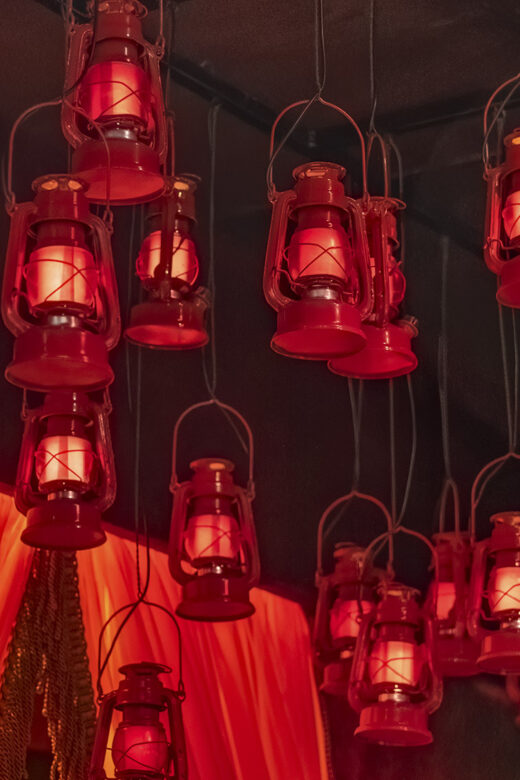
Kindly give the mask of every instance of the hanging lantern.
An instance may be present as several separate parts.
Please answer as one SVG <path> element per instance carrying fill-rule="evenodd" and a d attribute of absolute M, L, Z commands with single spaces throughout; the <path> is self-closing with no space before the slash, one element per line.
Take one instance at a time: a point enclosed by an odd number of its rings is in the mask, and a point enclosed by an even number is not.
<path fill-rule="evenodd" d="M 107 403 L 102 406 L 91 401 L 86 396 L 73 392 L 55 392 L 46 396 L 42 406 L 30 410 L 24 409 L 25 427 L 16 477 L 15 500 L 17 508 L 27 516 L 27 527 L 22 534 L 22 541 L 34 547 L 64 550 L 86 549 L 102 544 L 106 538 L 101 526 L 101 513 L 114 502 L 116 485 L 114 462 L 107 416 L 110 410 Z"/>
<path fill-rule="evenodd" d="M 489 269 L 499 277 L 499 284 L 496 297 L 500 304 L 516 308 L 520 307 L 520 129 L 516 129 L 513 133 L 505 138 L 505 159 L 502 164 L 485 172 L 487 183 L 486 235 L 484 250 L 484 259 Z"/>
<path fill-rule="evenodd" d="M 340 696 L 347 696 L 352 657 L 363 617 L 371 612 L 375 603 L 375 587 L 380 578 L 379 573 L 369 564 L 365 566 L 365 549 L 350 543 L 339 543 L 334 552 L 334 570 L 331 574 L 320 577 L 318 582 L 319 590 L 314 629 L 314 646 L 319 659 L 323 666 L 323 681 L 319 689 L 324 693 Z"/>
<path fill-rule="evenodd" d="M 184 618 L 211 621 L 233 620 L 250 616 L 255 612 L 249 600 L 249 590 L 259 579 L 259 563 L 250 496 L 246 490 L 235 484 L 232 474 L 234 466 L 230 461 L 218 458 L 204 458 L 189 464 L 194 473 L 190 481 L 179 484 L 172 480 L 174 497 L 169 546 L 169 565 L 173 578 L 183 586 L 183 596 L 176 613 Z"/>
<path fill-rule="evenodd" d="M 375 610 L 364 619 L 356 646 L 349 685 L 349 700 L 352 707 L 360 713 L 360 723 L 354 734 L 371 742 L 388 745 L 412 746 L 430 744 L 433 738 L 428 726 L 428 714 L 439 707 L 442 696 L 442 680 L 437 674 L 432 661 L 432 633 L 430 621 L 422 618 L 417 600 L 418 593 L 414 589 L 395 583 L 384 583 L 379 587 L 380 601 Z"/>
<path fill-rule="evenodd" d="M 365 226 L 370 254 L 370 268 L 373 308 L 362 324 L 366 342 L 364 348 L 356 353 L 337 357 L 329 362 L 329 369 L 339 375 L 362 379 L 387 379 L 408 374 L 417 367 L 417 359 L 411 348 L 411 338 L 417 335 L 416 320 L 412 318 L 399 319 L 399 307 L 404 298 L 406 282 L 395 254 L 399 246 L 397 231 L 397 212 L 405 206 L 398 200 L 387 197 L 369 197 L 366 206 L 363 201 Z"/>
<path fill-rule="evenodd" d="M 170 179 L 164 196 L 158 201 L 151 205 L 148 217 L 149 232 L 143 242 L 137 261 L 137 273 L 143 286 L 149 293 L 148 301 L 134 306 L 131 312 L 129 324 L 124 335 L 131 341 L 144 346 L 166 349 L 190 349 L 200 347 L 207 343 L 208 337 L 205 327 L 205 316 L 208 304 L 206 289 L 194 287 L 200 270 L 196 248 L 191 236 L 191 230 L 195 220 L 195 193 L 198 177 L 183 175 Z"/>
<path fill-rule="evenodd" d="M 444 676 L 462 677 L 477 674 L 479 670 L 476 663 L 478 655 L 478 645 L 467 633 L 467 605 L 471 551 L 468 533 L 444 532 L 434 535 L 433 540 L 437 551 L 438 561 L 438 575 L 431 583 L 428 594 L 426 611 L 432 617 L 434 631 L 435 655 L 439 672 Z"/>
<path fill-rule="evenodd" d="M 169 667 L 154 663 L 144 662 L 122 666 L 119 671 L 126 677 L 120 682 L 117 690 L 105 695 L 101 701 L 95 740 L 88 780 L 108 780 L 104 768 L 114 711 L 121 712 L 121 719 L 116 729 L 110 751 L 115 770 L 115 780 L 186 780 L 188 775 L 185 740 L 180 699 L 174 691 L 165 687 L 159 679 L 159 675 L 171 672 Z M 169 736 L 164 726 L 161 717 L 163 712 L 167 713 Z"/>
<path fill-rule="evenodd" d="M 494 525 L 490 538 L 476 544 L 473 561 L 468 608 L 468 629 L 472 637 L 480 641 L 480 654 L 477 662 L 480 669 L 487 672 L 498 674 L 520 674 L 520 512 L 510 511 L 493 515 L 490 520 Z"/>
<path fill-rule="evenodd" d="M 32 184 L 36 194 L 34 202 L 19 204 L 13 213 L 5 266 L 2 297 L 2 315 L 5 324 L 16 337 L 13 360 L 6 369 L 6 378 L 15 385 L 34 390 L 71 389 L 91 390 L 105 387 L 113 381 L 113 373 L 108 363 L 107 350 L 113 348 L 118 341 L 120 333 L 119 304 L 109 234 L 103 221 L 90 212 L 83 182 L 70 175 L 40 177 Z"/>
<path fill-rule="evenodd" d="M 295 181 L 294 189 L 273 194 L 273 209 L 264 270 L 264 294 L 269 304 L 278 312 L 276 332 L 271 342 L 273 350 L 289 357 L 322 360 L 359 351 L 367 340 L 360 321 L 370 309 L 370 280 L 369 257 L 361 210 L 358 203 L 345 195 L 343 183 L 345 169 L 332 163 L 311 162 L 296 168 L 293 173 Z M 295 226 L 288 241 L 290 223 Z"/>
<path fill-rule="evenodd" d="M 153 47 L 143 38 L 142 21 L 147 9 L 137 0 L 94 0 L 94 22 L 76 27 L 71 33 L 65 93 L 68 97 L 62 107 L 62 127 L 65 137 L 75 149 L 72 160 L 72 170 L 90 185 L 87 197 L 96 202 L 110 201 L 114 205 L 134 204 L 154 199 L 162 192 L 164 182 L 159 168 L 166 158 L 167 134 L 158 58 Z"/>

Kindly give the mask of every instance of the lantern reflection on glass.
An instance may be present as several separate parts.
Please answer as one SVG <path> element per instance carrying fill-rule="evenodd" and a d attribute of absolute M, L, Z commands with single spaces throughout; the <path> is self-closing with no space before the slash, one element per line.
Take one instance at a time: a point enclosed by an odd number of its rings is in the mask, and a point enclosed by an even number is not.
<path fill-rule="evenodd" d="M 477 661 L 478 645 L 469 635 L 467 629 L 467 603 L 471 557 L 470 541 L 467 533 L 443 532 L 434 535 L 433 540 L 437 551 L 439 577 L 431 582 L 428 594 L 426 607 L 433 620 L 435 651 L 439 672 L 444 676 L 470 676 L 478 673 Z"/>
<path fill-rule="evenodd" d="M 102 406 L 91 401 L 85 396 L 72 392 L 55 392 L 46 396 L 42 407 L 24 410 L 25 427 L 16 478 L 15 499 L 17 508 L 27 515 L 27 527 L 22 534 L 22 541 L 32 546 L 43 548 L 69 550 L 84 549 L 100 545 L 106 540 L 101 525 L 101 512 L 113 503 L 115 496 L 115 471 L 107 416 L 109 409 L 106 404 Z"/>
<path fill-rule="evenodd" d="M 480 655 L 477 662 L 480 670 L 497 674 L 520 673 L 520 512 L 510 511 L 493 515 L 490 520 L 494 525 L 490 538 L 475 545 L 470 587 L 468 611 L 468 630 L 475 639 L 480 641 Z M 494 562 L 490 569 L 492 559 Z"/>
<path fill-rule="evenodd" d="M 361 325 L 361 318 L 369 307 L 367 297 L 370 287 L 368 250 L 360 205 L 345 195 L 343 180 L 346 171 L 340 166 L 330 163 L 312 162 L 294 169 L 295 189 L 275 194 L 264 271 L 264 294 L 269 304 L 278 312 L 276 332 L 271 342 L 272 349 L 284 355 L 297 358 L 323 360 L 361 350 L 366 340 Z M 289 241 L 287 237 L 291 221 L 295 227 Z"/>
<path fill-rule="evenodd" d="M 249 600 L 249 591 L 259 578 L 259 560 L 250 498 L 246 490 L 235 484 L 232 474 L 234 466 L 230 461 L 218 458 L 206 458 L 192 462 L 191 467 L 194 473 L 190 480 L 173 487 L 174 497 L 170 535 L 169 558 L 170 570 L 174 579 L 183 586 L 183 597 L 177 608 L 177 614 L 188 619 L 215 621 L 234 620 L 252 615 L 255 609 Z"/>
<path fill-rule="evenodd" d="M 75 27 L 71 33 L 65 93 L 72 92 L 62 106 L 62 128 L 65 136 L 75 150 L 72 159 L 72 170 L 90 185 L 87 198 L 100 203 L 110 197 L 111 203 L 119 205 L 137 203 L 158 198 L 164 186 L 159 166 L 166 158 L 167 135 L 158 59 L 153 47 L 142 36 L 142 19 L 147 11 L 138 0 L 95 0 L 95 22 Z"/>
<path fill-rule="evenodd" d="M 496 297 L 500 304 L 516 308 L 520 307 L 520 128 L 504 139 L 505 159 L 502 164 L 486 171 L 487 191 L 486 228 L 484 252 L 485 261 L 489 269 L 499 277 L 499 284 Z"/>
<path fill-rule="evenodd" d="M 417 367 L 417 359 L 411 348 L 411 338 L 417 335 L 416 321 L 412 318 L 398 319 L 400 306 L 405 294 L 406 281 L 395 255 L 399 245 L 397 234 L 397 213 L 405 205 L 393 198 L 369 197 L 367 202 L 362 202 L 364 221 L 370 254 L 371 294 L 372 308 L 365 318 L 362 326 L 366 339 L 364 348 L 353 354 L 337 357 L 329 362 L 329 369 L 339 375 L 362 379 L 383 379 L 401 376 L 409 373 Z"/>
<path fill-rule="evenodd" d="M 113 373 L 108 363 L 107 350 L 114 347 L 120 336 L 119 304 L 109 234 L 103 221 L 90 212 L 83 182 L 67 175 L 41 177 L 33 183 L 36 194 L 34 202 L 19 204 L 12 217 L 5 267 L 2 296 L 2 314 L 5 324 L 16 337 L 13 360 L 6 369 L 6 378 L 15 385 L 37 390 L 67 389 L 90 390 L 106 387 L 113 379 Z"/>
<path fill-rule="evenodd" d="M 369 741 L 381 744 L 409 746 L 429 744 L 433 739 L 428 727 L 428 714 L 439 707 L 442 696 L 442 680 L 438 675 L 432 660 L 432 634 L 430 621 L 421 617 L 416 590 L 396 583 L 382 583 L 379 588 L 380 600 L 375 610 L 364 619 L 356 646 L 349 684 L 349 700 L 353 708 L 360 713 L 360 723 L 354 734 Z"/>
<path fill-rule="evenodd" d="M 148 221 L 150 231 L 144 240 L 137 261 L 137 274 L 149 296 L 148 300 L 133 307 L 131 312 L 129 324 L 125 331 L 125 337 L 131 341 L 149 347 L 165 349 L 190 349 L 204 346 L 209 339 L 204 325 L 208 302 L 207 291 L 201 287 L 194 289 L 199 272 L 199 266 L 196 248 L 191 236 L 191 230 L 195 220 L 195 194 L 198 178 L 190 175 L 184 175 L 169 179 L 164 196 L 149 207 Z"/>
<path fill-rule="evenodd" d="M 314 627 L 314 647 L 320 662 L 323 666 L 323 681 L 319 689 L 325 693 L 341 696 L 347 696 L 351 662 L 362 619 L 374 607 L 374 589 L 379 577 L 371 564 L 365 565 L 365 549 L 349 543 L 341 543 L 336 546 L 334 554 L 334 571 L 330 574 L 319 578 L 319 590 Z"/>
<path fill-rule="evenodd" d="M 173 690 L 166 688 L 159 679 L 159 675 L 171 672 L 171 668 L 158 664 L 145 662 L 122 666 L 119 672 L 125 676 L 117 690 L 105 695 L 101 701 L 94 746 L 88 780 L 107 780 L 104 768 L 114 710 L 121 712 L 122 718 L 116 729 L 111 748 L 116 780 L 167 780 L 171 778 L 185 780 L 188 776 L 184 732 L 180 700 Z M 161 720 L 162 712 L 167 712 L 169 736 Z"/>

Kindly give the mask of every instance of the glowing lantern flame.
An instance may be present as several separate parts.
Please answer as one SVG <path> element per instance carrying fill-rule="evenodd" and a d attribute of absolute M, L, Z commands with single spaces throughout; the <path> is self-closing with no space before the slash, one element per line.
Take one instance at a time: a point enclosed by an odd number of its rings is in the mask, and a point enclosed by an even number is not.
<path fill-rule="evenodd" d="M 67 307 L 76 307 L 88 310 L 94 307 L 98 278 L 98 274 L 92 254 L 87 250 L 80 247 L 68 246 L 45 246 L 31 252 L 29 262 L 24 268 L 29 306 L 34 310 L 56 309 L 61 304 Z"/>
<path fill-rule="evenodd" d="M 173 234 L 172 261 L 169 271 L 171 278 L 182 281 L 191 286 L 195 283 L 199 272 L 199 265 L 195 245 L 190 237 L 177 230 Z M 161 231 L 157 230 L 149 234 L 144 240 L 137 261 L 137 274 L 142 281 L 152 280 L 161 263 Z"/>
<path fill-rule="evenodd" d="M 51 483 L 78 483 L 82 486 L 88 486 L 94 461 L 94 455 L 91 443 L 86 439 L 75 436 L 58 435 L 54 436 L 47 436 L 42 439 L 35 453 L 35 469 L 41 490 Z"/>

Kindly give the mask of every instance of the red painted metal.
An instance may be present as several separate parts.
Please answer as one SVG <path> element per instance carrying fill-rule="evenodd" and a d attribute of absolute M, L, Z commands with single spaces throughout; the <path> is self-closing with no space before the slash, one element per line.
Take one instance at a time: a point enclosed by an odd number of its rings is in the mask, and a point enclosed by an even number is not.
<path fill-rule="evenodd" d="M 422 616 L 417 600 L 418 593 L 414 589 L 395 583 L 384 582 L 379 587 L 380 601 L 375 610 L 364 619 L 355 649 L 348 694 L 351 706 L 360 713 L 360 723 L 354 734 L 368 741 L 388 745 L 414 746 L 430 744 L 433 738 L 428 726 L 428 714 L 439 707 L 442 697 L 442 681 L 434 665 L 432 652 L 433 638 L 431 622 Z"/>
<path fill-rule="evenodd" d="M 110 735 L 110 728 L 116 710 L 123 715 L 116 729 L 110 750 L 115 769 L 115 780 L 124 780 L 187 780 L 188 772 L 185 740 L 180 697 L 172 690 L 164 687 L 158 675 L 171 672 L 169 667 L 154 663 L 142 662 L 121 667 L 120 671 L 125 677 L 120 683 L 118 689 L 104 696 L 101 701 L 93 752 L 89 772 L 89 780 L 108 780 L 104 767 Z M 160 719 L 163 712 L 167 712 L 169 735 Z"/>
<path fill-rule="evenodd" d="M 271 342 L 272 349 L 284 355 L 304 359 L 323 360 L 362 349 L 366 339 L 361 329 L 361 319 L 370 309 L 369 256 L 361 209 L 358 203 L 345 195 L 343 183 L 345 171 L 341 166 L 330 163 L 311 162 L 294 169 L 294 189 L 272 195 L 273 210 L 264 270 L 264 293 L 268 302 L 278 313 L 277 330 Z M 289 239 L 291 222 L 294 227 Z"/>
<path fill-rule="evenodd" d="M 65 136 L 74 149 L 72 164 L 73 171 L 90 185 L 86 196 L 97 203 L 109 200 L 113 204 L 120 205 L 144 202 L 159 197 L 164 184 L 160 169 L 167 155 L 167 132 L 158 59 L 153 46 L 143 38 L 142 21 L 147 9 L 137 0 L 96 0 L 96 22 L 77 26 L 71 33 L 65 92 L 67 96 L 62 109 L 62 128 Z"/>
<path fill-rule="evenodd" d="M 133 307 L 124 336 L 131 341 L 147 347 L 163 349 L 190 349 L 204 346 L 208 340 L 205 323 L 209 297 L 206 288 L 195 286 L 199 271 L 199 264 L 195 245 L 190 235 L 195 219 L 195 194 L 198 178 L 189 174 L 168 178 L 165 193 L 160 200 L 150 206 L 148 217 L 150 232 L 145 239 L 137 260 L 137 273 L 143 286 L 148 292 L 148 300 Z"/>
<path fill-rule="evenodd" d="M 364 316 L 363 329 L 366 339 L 366 346 L 358 352 L 334 358 L 328 364 L 331 371 L 342 376 L 364 379 L 387 379 L 408 374 L 416 368 L 418 361 L 411 348 L 411 339 L 417 335 L 416 321 L 412 318 L 399 319 L 399 307 L 404 297 L 406 282 L 395 254 L 399 246 L 397 226 L 397 217 L 404 204 L 393 198 L 371 196 L 361 202 L 370 255 L 370 272 L 372 309 Z"/>
<path fill-rule="evenodd" d="M 22 534 L 22 540 L 31 546 L 50 549 L 68 550 L 85 549 L 103 544 L 105 535 L 101 527 L 101 513 L 112 504 L 115 498 L 116 482 L 114 462 L 108 422 L 109 404 L 99 405 L 83 395 L 73 392 L 55 392 L 46 396 L 42 406 L 24 410 L 25 429 L 19 459 L 15 491 L 16 507 L 27 516 L 27 527 Z"/>
<path fill-rule="evenodd" d="M 480 642 L 480 654 L 477 662 L 480 669 L 487 672 L 498 674 L 520 674 L 520 512 L 510 511 L 493 515 L 490 520 L 494 525 L 490 538 L 476 544 L 472 569 L 468 609 L 468 629 L 471 635 Z M 490 569 L 491 561 L 495 562 Z"/>
<path fill-rule="evenodd" d="M 504 139 L 505 159 L 503 164 L 485 170 L 485 177 L 487 184 L 486 234 L 484 249 L 484 259 L 489 269 L 499 277 L 499 283 L 496 298 L 503 305 L 515 308 L 520 307 L 520 144 L 520 128 Z"/>
<path fill-rule="evenodd" d="M 18 204 L 12 216 L 2 290 L 2 316 L 5 324 L 16 337 L 13 360 L 6 369 L 6 378 L 14 384 L 33 390 L 71 389 L 90 390 L 106 387 L 113 379 L 113 373 L 108 363 L 107 351 L 117 344 L 120 333 L 119 303 L 109 235 L 104 222 L 90 212 L 83 182 L 67 174 L 38 178 L 33 185 L 36 194 L 33 202 Z"/>

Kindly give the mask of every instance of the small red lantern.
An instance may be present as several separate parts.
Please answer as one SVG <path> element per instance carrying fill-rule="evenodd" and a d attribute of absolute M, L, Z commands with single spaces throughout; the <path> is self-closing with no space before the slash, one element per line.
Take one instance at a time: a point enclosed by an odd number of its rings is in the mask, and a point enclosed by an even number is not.
<path fill-rule="evenodd" d="M 91 390 L 105 387 L 113 381 L 113 373 L 108 363 L 107 350 L 116 346 L 120 333 L 119 304 L 109 234 L 103 221 L 91 213 L 85 195 L 85 186 L 80 180 L 67 175 L 41 177 L 32 184 L 36 194 L 34 201 L 18 205 L 13 213 L 5 266 L 2 299 L 2 315 L 5 324 L 16 337 L 13 360 L 6 369 L 6 378 L 14 384 L 33 390 L 72 389 Z"/>
<path fill-rule="evenodd" d="M 487 183 L 486 237 L 484 249 L 484 258 L 489 269 L 499 277 L 499 285 L 496 297 L 500 304 L 515 308 L 520 307 L 520 128 L 505 138 L 505 161 L 494 168 L 486 169 L 485 176 Z"/>
<path fill-rule="evenodd" d="M 207 306 L 207 291 L 200 287 L 195 289 L 199 266 L 196 248 L 191 236 L 191 230 L 195 220 L 195 193 L 198 177 L 183 175 L 170 179 L 164 196 L 150 207 L 149 218 L 150 231 L 143 243 L 137 261 L 137 273 L 145 289 L 149 291 L 149 300 L 133 307 L 125 336 L 131 341 L 145 346 L 166 349 L 190 349 L 204 346 L 209 339 L 204 325 Z"/>
<path fill-rule="evenodd" d="M 520 674 L 520 512 L 510 511 L 493 515 L 490 520 L 494 525 L 490 538 L 476 544 L 473 561 L 468 608 L 468 628 L 470 635 L 481 642 L 480 655 L 477 662 L 480 669 L 487 672 L 498 674 Z M 490 559 L 495 561 L 490 569 Z"/>
<path fill-rule="evenodd" d="M 334 571 L 328 575 L 319 576 L 318 582 L 319 590 L 314 627 L 314 645 L 320 662 L 324 664 L 323 679 L 320 689 L 324 693 L 340 696 L 347 696 L 352 657 L 363 617 L 375 607 L 375 587 L 380 577 L 372 565 L 365 565 L 365 549 L 350 543 L 339 543 L 334 552 Z"/>
<path fill-rule="evenodd" d="M 379 589 L 381 599 L 375 610 L 364 619 L 356 646 L 349 685 L 349 703 L 360 715 L 360 723 L 354 734 L 371 742 L 388 745 L 412 746 L 430 744 L 433 738 L 428 726 L 428 714 L 439 707 L 442 697 L 442 681 L 435 669 L 432 658 L 432 629 L 430 621 L 422 617 L 417 600 L 418 593 L 413 589 L 397 583 L 383 583 Z"/>
<path fill-rule="evenodd" d="M 278 312 L 277 330 L 271 342 L 273 350 L 289 357 L 322 360 L 356 352 L 364 346 L 366 339 L 360 321 L 371 309 L 371 292 L 368 248 L 360 204 L 345 195 L 343 183 L 345 169 L 332 163 L 312 162 L 298 167 L 293 172 L 295 182 L 294 189 L 272 195 L 273 209 L 264 270 L 264 294 L 269 304 Z M 294 229 L 288 242 L 289 221 L 294 222 Z"/>
<path fill-rule="evenodd" d="M 397 212 L 405 206 L 398 200 L 388 197 L 369 197 L 361 202 L 370 253 L 370 267 L 373 308 L 362 324 L 367 344 L 358 352 L 335 358 L 329 362 L 329 369 L 339 375 L 362 379 L 387 379 L 408 374 L 417 367 L 417 359 L 411 348 L 411 338 L 417 335 L 416 321 L 411 318 L 399 319 L 399 306 L 404 298 L 406 282 L 395 255 L 399 245 L 397 230 Z"/>
<path fill-rule="evenodd" d="M 179 616 L 189 619 L 212 621 L 235 620 L 253 615 L 255 609 L 249 600 L 249 591 L 259 580 L 259 562 L 251 503 L 252 494 L 234 483 L 232 474 L 234 467 L 232 462 L 219 458 L 204 458 L 189 464 L 194 473 L 190 481 L 178 484 L 174 478 L 172 490 L 174 497 L 169 546 L 169 563 L 172 577 L 183 586 L 183 598 L 176 611 Z"/>
<path fill-rule="evenodd" d="M 22 412 L 25 425 L 16 479 L 15 500 L 18 510 L 27 515 L 27 527 L 22 534 L 22 541 L 34 547 L 64 550 L 88 549 L 102 544 L 106 538 L 101 526 L 101 513 L 114 502 L 116 483 L 114 462 L 107 416 L 110 409 L 108 404 L 98 405 L 85 396 L 74 392 L 55 392 L 46 396 L 42 406 Z"/>
<path fill-rule="evenodd" d="M 186 780 L 188 776 L 187 758 L 180 697 L 172 690 L 165 687 L 159 679 L 160 674 L 170 673 L 171 669 L 160 664 L 145 662 L 122 666 L 119 672 L 125 676 L 117 690 L 105 695 L 101 701 L 95 740 L 88 780 L 108 780 L 104 767 L 114 710 L 121 712 L 122 718 L 116 729 L 110 750 L 115 769 L 115 780 Z M 161 720 L 162 712 L 167 712 L 169 737 Z"/>
<path fill-rule="evenodd" d="M 90 185 L 87 197 L 96 202 L 109 201 L 115 205 L 139 203 L 158 197 L 164 188 L 160 167 L 167 154 L 167 132 L 158 59 L 153 47 L 143 38 L 142 21 L 147 9 L 137 0 L 94 0 L 94 22 L 76 27 L 71 34 L 67 68 L 66 95 L 71 92 L 62 109 L 62 127 L 64 135 L 75 150 L 72 160 L 72 170 Z"/>
<path fill-rule="evenodd" d="M 437 551 L 438 573 L 430 585 L 427 601 L 427 611 L 432 617 L 434 630 L 435 654 L 439 671 L 444 676 L 462 677 L 477 674 L 478 645 L 467 633 L 467 602 L 469 586 L 469 575 L 471 560 L 471 548 L 468 533 L 443 532 L 434 535 L 433 540 Z"/>

